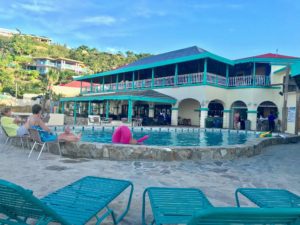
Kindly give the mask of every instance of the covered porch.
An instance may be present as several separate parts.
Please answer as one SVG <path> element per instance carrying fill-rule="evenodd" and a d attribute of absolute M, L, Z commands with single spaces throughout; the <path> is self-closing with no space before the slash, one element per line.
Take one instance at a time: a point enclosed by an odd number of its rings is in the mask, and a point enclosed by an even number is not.
<path fill-rule="evenodd" d="M 171 111 L 172 105 L 176 104 L 177 100 L 167 95 L 151 90 L 143 90 L 141 91 L 131 91 L 115 93 L 111 93 L 76 97 L 70 98 L 61 98 L 60 101 L 61 112 L 72 117 L 75 125 L 77 122 L 78 118 L 88 118 L 89 115 L 99 115 L 104 120 L 109 121 L 113 120 L 127 122 L 131 123 L 134 119 L 142 119 L 146 122 L 150 123 L 149 126 L 154 121 L 159 125 L 171 125 Z"/>

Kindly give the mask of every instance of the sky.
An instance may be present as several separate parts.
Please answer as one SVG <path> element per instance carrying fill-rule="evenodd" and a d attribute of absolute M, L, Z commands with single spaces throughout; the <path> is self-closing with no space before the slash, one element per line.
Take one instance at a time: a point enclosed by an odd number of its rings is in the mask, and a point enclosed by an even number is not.
<path fill-rule="evenodd" d="M 124 52 L 128 50 L 138 53 L 149 53 L 156 54 L 188 47 L 195 45 L 213 53 L 230 59 L 234 59 L 266 53 L 275 53 L 296 56 L 300 56 L 300 0 L 294 0 L 0 0 L 0 28 L 14 29 L 18 28 L 23 33 L 40 35 L 50 37 L 54 43 L 65 44 L 70 47 L 76 47 L 84 45 L 104 51 L 113 52 Z"/>

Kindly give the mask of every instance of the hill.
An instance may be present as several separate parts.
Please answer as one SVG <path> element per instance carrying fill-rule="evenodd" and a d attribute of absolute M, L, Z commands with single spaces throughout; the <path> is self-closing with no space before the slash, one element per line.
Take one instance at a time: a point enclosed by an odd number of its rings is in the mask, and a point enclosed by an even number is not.
<path fill-rule="evenodd" d="M 64 83 L 72 80 L 73 72 L 69 71 L 51 71 L 45 76 L 40 76 L 38 72 L 34 70 L 27 70 L 27 66 L 33 63 L 33 57 L 46 57 L 57 58 L 62 57 L 81 61 L 90 68 L 89 69 L 95 73 L 114 69 L 150 55 L 145 53 L 137 54 L 131 51 L 128 51 L 124 53 L 120 52 L 114 54 L 101 51 L 95 48 L 91 48 L 87 46 L 83 45 L 76 48 L 69 48 L 65 45 L 57 44 L 49 44 L 40 42 L 28 36 L 15 35 L 12 37 L 0 37 L 0 92 L 7 92 L 15 96 L 21 97 L 25 93 L 40 93 L 46 90 L 46 84 L 51 84 Z"/>

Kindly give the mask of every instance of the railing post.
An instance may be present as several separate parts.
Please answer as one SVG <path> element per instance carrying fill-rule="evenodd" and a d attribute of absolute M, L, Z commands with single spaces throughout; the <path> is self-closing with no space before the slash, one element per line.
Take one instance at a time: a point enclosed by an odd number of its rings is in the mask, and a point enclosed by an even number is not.
<path fill-rule="evenodd" d="M 253 68 L 252 81 L 252 86 L 256 86 L 256 80 L 255 82 L 256 76 L 256 64 L 257 63 L 253 62 Z"/>
<path fill-rule="evenodd" d="M 152 77 L 151 80 L 152 78 L 151 83 L 151 88 L 155 87 L 154 86 L 154 76 L 155 76 L 154 72 L 154 68 L 152 68 L 152 74 L 151 72 Z"/>
<path fill-rule="evenodd" d="M 74 107 L 73 112 L 74 116 L 73 114 L 74 120 L 74 126 L 76 124 L 77 114 L 77 104 L 78 103 L 74 102 Z"/>
<path fill-rule="evenodd" d="M 203 76 L 204 74 L 203 79 L 203 84 L 206 84 L 207 82 L 207 58 L 205 58 L 204 63 L 204 71 Z"/>
<path fill-rule="evenodd" d="M 175 64 L 175 72 L 174 81 L 174 85 L 175 87 L 178 83 L 178 64 Z"/>
<path fill-rule="evenodd" d="M 226 86 L 229 86 L 229 67 L 227 63 L 226 66 Z"/>
<path fill-rule="evenodd" d="M 134 83 L 135 81 L 135 72 L 133 70 L 132 77 L 132 89 L 136 88 L 135 87 Z"/>

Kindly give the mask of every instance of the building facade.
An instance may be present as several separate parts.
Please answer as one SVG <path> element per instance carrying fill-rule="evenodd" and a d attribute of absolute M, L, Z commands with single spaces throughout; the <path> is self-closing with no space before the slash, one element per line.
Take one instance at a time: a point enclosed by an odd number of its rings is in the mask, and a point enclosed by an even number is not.
<path fill-rule="evenodd" d="M 83 74 L 88 72 L 87 68 L 82 62 L 70 59 L 62 58 L 56 58 L 56 59 L 45 57 L 38 57 L 33 59 L 34 61 L 33 65 L 31 65 L 31 69 L 32 68 L 34 67 L 37 71 L 38 70 L 41 75 L 47 74 L 51 69 L 55 69 L 61 71 L 65 70 L 69 70 L 74 72 L 78 74 Z"/>
<path fill-rule="evenodd" d="M 72 111 L 76 121 L 76 116 L 94 114 L 98 114 L 116 119 L 121 119 L 125 117 L 130 121 L 134 118 L 154 119 L 156 122 L 161 117 L 172 125 L 187 125 L 205 127 L 213 127 L 234 128 L 234 115 L 239 115 L 240 125 L 245 122 L 249 129 L 254 130 L 258 129 L 265 130 L 264 123 L 272 112 L 276 117 L 279 130 L 282 119 L 282 111 L 284 100 L 282 95 L 284 73 L 286 66 L 300 62 L 300 58 L 275 54 L 267 54 L 235 60 L 229 60 L 195 46 L 153 56 L 147 57 L 115 70 L 81 77 L 75 80 L 91 83 L 89 87 L 82 88 L 80 96 L 72 98 L 61 98 L 63 111 Z"/>

